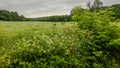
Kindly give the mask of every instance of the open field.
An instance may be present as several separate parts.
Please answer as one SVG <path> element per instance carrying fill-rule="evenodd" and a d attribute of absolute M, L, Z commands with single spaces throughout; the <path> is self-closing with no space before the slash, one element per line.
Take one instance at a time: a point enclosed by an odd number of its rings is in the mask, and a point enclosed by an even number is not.
<path fill-rule="evenodd" d="M 76 37 L 72 34 L 75 32 L 72 32 L 71 28 L 73 24 L 69 22 L 7 22 L 1 21 L 0 24 L 0 67 L 6 68 L 6 66 L 10 67 L 11 68 L 15 66 L 13 65 L 19 65 L 14 67 L 22 67 L 23 67 L 27 65 L 28 68 L 32 67 L 30 66 L 41 68 L 49 66 L 45 63 L 50 63 L 47 61 L 50 56 L 48 58 L 47 55 L 48 52 L 48 55 L 51 54 L 51 59 L 53 56 L 53 60 L 55 57 L 57 60 L 57 55 L 63 55 L 64 52 L 66 56 L 68 51 L 69 54 L 69 50 L 72 46 L 74 48 L 79 43 L 74 43 L 77 41 L 77 37 L 76 39 L 72 39 Z M 55 61 L 51 64 L 54 68 L 54 64 L 57 62 Z M 58 58 L 59 61 L 61 61 L 61 58 Z M 24 60 L 26 59 L 29 59 L 29 61 Z M 21 62 L 22 64 L 24 66 L 19 66 L 21 65 Z M 42 54 L 45 53 L 46 51 L 46 54 Z M 68 61 L 70 59 L 69 57 Z M 30 63 L 34 62 L 33 63 L 33 64 Z M 35 60 L 35 65 L 34 63 Z M 66 50 L 67 48 L 68 50 Z M 41 58 L 40 56 L 41 54 Z M 20 63 L 20 65 L 18 64 Z M 17 59 L 18 58 L 20 59 Z M 25 59 L 22 59 L 23 58 Z M 7 61 L 4 61 L 5 60 Z M 19 63 L 16 63 L 17 62 Z"/>
<path fill-rule="evenodd" d="M 31 21 L 25 22 L 16 22 L 8 21 L 10 22 L 6 21 L 0 21 L 0 38 L 1 36 L 0 43 L 1 41 L 0 46 L 12 45 L 15 43 L 11 41 L 15 40 L 14 41 L 16 40 L 14 39 L 19 39 L 18 36 L 33 34 L 37 32 L 40 34 L 45 35 L 54 34 L 55 33 L 59 33 L 65 30 L 70 28 L 72 25 L 70 22 L 29 22 Z"/>
<path fill-rule="evenodd" d="M 52 30 L 55 29 L 60 30 L 64 28 L 69 28 L 71 24 L 70 25 L 70 21 L 69 23 L 67 22 L 9 22 L 5 21 L 7 22 L 3 21 L 0 21 L 0 33 L 4 35 L 12 35 L 10 34 L 15 35 L 19 33 L 29 33 L 33 32 L 38 31 L 42 33 L 46 33 L 54 31 Z"/>

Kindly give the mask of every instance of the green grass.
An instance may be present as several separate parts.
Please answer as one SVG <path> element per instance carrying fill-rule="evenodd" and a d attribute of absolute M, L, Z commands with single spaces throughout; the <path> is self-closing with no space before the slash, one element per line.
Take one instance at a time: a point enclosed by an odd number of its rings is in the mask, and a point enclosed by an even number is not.
<path fill-rule="evenodd" d="M 37 31 L 41 31 L 39 32 L 44 33 L 52 32 L 54 28 L 55 29 L 60 30 L 64 28 L 70 27 L 70 23 L 65 22 L 67 23 L 63 24 L 60 23 L 62 22 L 14 22 L 0 21 L 0 31 L 2 35 L 15 35 L 19 33 L 29 33 Z M 53 25 L 56 24 L 56 26 Z"/>
<path fill-rule="evenodd" d="M 64 31 L 72 26 L 73 25 L 69 23 L 71 22 L 30 22 L 32 21 L 24 22 L 20 22 L 6 21 L 0 21 L 0 46 L 10 46 L 14 45 L 14 41 L 15 41 L 24 35 L 31 34 L 38 32 L 40 33 L 38 34 L 47 35 L 53 34 L 58 32 L 59 33 L 63 31 Z M 63 24 L 64 23 L 66 24 Z"/>

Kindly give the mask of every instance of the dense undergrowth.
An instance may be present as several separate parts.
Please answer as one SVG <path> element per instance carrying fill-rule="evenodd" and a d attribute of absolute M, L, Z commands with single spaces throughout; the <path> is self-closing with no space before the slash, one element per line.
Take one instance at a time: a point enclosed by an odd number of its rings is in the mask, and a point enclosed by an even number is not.
<path fill-rule="evenodd" d="M 20 34 L 10 39 L 7 40 L 9 40 L 14 44 L 6 47 L 9 47 L 7 48 L 4 46 L 0 46 L 2 47 L 0 51 L 0 67 L 5 68 L 119 68 L 120 66 L 120 29 L 117 25 L 113 25 L 110 21 L 111 21 L 110 13 L 108 13 L 108 10 L 104 11 L 96 12 L 92 13 L 88 11 L 84 11 L 82 15 L 79 17 L 83 18 L 79 20 L 81 21 L 78 21 L 77 26 L 75 26 L 71 28 L 64 28 L 62 32 L 53 31 L 53 33 L 49 34 L 42 34 L 41 32 L 37 31 L 34 32 L 30 34 Z M 0 39 L 1 40 L 0 42 L 7 42 L 2 35 Z M 73 24 L 74 25 L 77 23 Z"/>

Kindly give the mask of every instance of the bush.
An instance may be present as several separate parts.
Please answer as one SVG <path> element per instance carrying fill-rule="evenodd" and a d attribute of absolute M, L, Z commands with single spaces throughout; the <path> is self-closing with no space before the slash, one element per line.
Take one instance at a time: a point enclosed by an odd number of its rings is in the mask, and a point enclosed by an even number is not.
<path fill-rule="evenodd" d="M 79 21 L 78 26 L 80 33 L 79 40 L 80 38 L 81 46 L 81 56 L 82 54 L 81 62 L 83 62 L 82 66 L 83 65 L 84 67 L 97 68 L 95 67 L 100 68 L 114 68 L 118 67 L 118 66 L 120 62 L 118 61 L 120 58 L 118 58 L 120 54 L 119 49 L 120 51 L 120 47 L 118 41 L 119 43 L 120 35 L 119 36 L 120 30 L 118 27 L 111 24 L 110 21 L 111 17 L 110 19 L 111 12 L 109 13 L 108 11 L 104 10 L 97 12 L 92 12 L 94 13 L 88 12 L 88 11 L 81 15 L 82 17 L 83 18 Z M 81 35 L 81 30 L 84 33 L 82 34 Z"/>
<path fill-rule="evenodd" d="M 40 67 L 44 68 L 49 67 L 65 68 L 74 67 L 78 67 L 82 66 L 80 64 L 79 58 L 80 60 L 79 48 L 76 42 L 77 41 L 79 40 L 76 37 L 75 39 L 76 35 L 74 35 L 74 31 L 73 31 L 69 29 L 69 31 L 61 33 L 56 33 L 56 34 L 52 36 L 53 35 L 42 35 L 38 33 L 28 34 L 30 35 L 24 35 L 18 39 L 18 40 L 15 45 L 16 46 L 13 46 L 11 50 L 8 51 L 0 57 L 1 61 L 0 66 L 4 68 L 8 67 L 12 68 L 16 67 L 18 68 L 29 67 L 31 68 L 36 67 L 40 68 Z"/>

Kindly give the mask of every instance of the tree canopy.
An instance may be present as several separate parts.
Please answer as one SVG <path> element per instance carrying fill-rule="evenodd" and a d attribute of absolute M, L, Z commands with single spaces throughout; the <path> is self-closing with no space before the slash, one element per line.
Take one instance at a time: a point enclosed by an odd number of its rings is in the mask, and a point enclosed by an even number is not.
<path fill-rule="evenodd" d="M 18 13 L 16 12 L 12 12 L 5 10 L 0 10 L 0 20 L 7 21 L 23 21 L 27 19 L 22 15 L 18 15 Z"/>
<path fill-rule="evenodd" d="M 41 21 L 54 22 L 67 22 L 71 20 L 71 19 L 70 15 L 57 15 L 55 16 L 50 16 L 37 18 L 28 18 L 32 21 Z"/>

